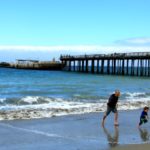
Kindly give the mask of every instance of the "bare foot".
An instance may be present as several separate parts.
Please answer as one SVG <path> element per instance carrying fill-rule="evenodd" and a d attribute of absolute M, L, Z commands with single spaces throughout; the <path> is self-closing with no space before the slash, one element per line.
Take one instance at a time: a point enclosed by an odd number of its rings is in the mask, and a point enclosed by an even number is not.
<path fill-rule="evenodd" d="M 114 123 L 114 126 L 119 126 L 119 123 L 115 122 L 117 123 Z"/>

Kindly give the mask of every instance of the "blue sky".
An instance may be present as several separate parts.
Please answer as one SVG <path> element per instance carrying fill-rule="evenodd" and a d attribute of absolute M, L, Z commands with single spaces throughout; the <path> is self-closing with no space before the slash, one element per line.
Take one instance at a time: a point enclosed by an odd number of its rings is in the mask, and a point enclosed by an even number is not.
<path fill-rule="evenodd" d="M 150 0 L 0 0 L 0 7 L 0 60 L 12 61 L 18 58 L 25 58 L 47 60 L 56 57 L 58 58 L 60 54 L 64 54 L 71 53 L 69 54 L 100 53 L 110 53 L 115 51 L 117 52 L 128 51 L 126 52 L 135 51 L 150 51 L 150 18 L 149 20 L 150 12 Z"/>

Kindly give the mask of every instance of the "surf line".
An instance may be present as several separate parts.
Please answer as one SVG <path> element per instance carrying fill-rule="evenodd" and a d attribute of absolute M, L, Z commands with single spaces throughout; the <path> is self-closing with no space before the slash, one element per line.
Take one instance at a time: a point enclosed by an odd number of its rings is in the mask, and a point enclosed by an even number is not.
<path fill-rule="evenodd" d="M 0 126 L 2 126 L 14 129 L 26 132 L 37 134 L 49 137 L 63 138 L 67 138 L 65 137 L 60 135 L 47 133 L 42 131 L 34 130 L 32 130 L 24 128 L 17 127 L 6 123 L 0 123 Z"/>

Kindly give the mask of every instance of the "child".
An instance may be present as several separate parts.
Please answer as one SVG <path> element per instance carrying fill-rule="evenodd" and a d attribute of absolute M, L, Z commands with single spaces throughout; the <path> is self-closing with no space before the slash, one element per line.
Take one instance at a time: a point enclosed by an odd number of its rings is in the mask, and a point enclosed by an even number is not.
<path fill-rule="evenodd" d="M 146 106 L 146 108 L 145 106 L 141 114 L 140 119 L 139 128 L 143 123 L 147 123 L 148 121 L 148 113 L 149 107 Z"/>

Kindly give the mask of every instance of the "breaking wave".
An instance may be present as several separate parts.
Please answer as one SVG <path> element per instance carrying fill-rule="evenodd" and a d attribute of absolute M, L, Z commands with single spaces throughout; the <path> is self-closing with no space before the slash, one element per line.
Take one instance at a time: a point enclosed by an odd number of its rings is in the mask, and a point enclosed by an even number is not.
<path fill-rule="evenodd" d="M 17 119 L 26 119 L 39 118 L 50 117 L 66 115 L 75 114 L 79 114 L 95 112 L 101 112 L 105 111 L 107 102 L 107 99 L 100 99 L 94 100 L 94 102 L 91 100 L 82 99 L 73 99 L 53 98 L 46 97 L 32 96 L 26 96 L 28 97 L 18 98 L 9 98 L 5 99 L 5 98 L 0 99 L 0 120 L 4 120 L 6 119 L 10 120 Z M 127 93 L 123 93 L 121 98 L 120 98 L 118 110 L 130 110 L 142 108 L 142 107 L 150 105 L 150 93 L 141 93 L 139 92 L 135 93 L 125 92 Z"/>

